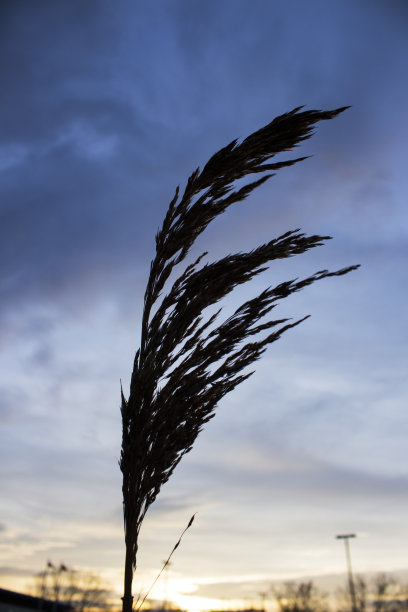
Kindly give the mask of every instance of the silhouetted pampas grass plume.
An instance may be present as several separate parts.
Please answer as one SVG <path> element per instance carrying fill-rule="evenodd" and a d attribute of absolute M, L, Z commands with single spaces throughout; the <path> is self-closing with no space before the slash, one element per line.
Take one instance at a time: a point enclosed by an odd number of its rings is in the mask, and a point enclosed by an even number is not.
<path fill-rule="evenodd" d="M 128 400 L 122 395 L 123 438 L 120 465 L 123 475 L 123 495 L 126 553 L 123 610 L 129 612 L 132 607 L 132 583 L 138 548 L 138 535 L 146 512 L 181 459 L 190 449 L 205 423 L 212 418 L 218 401 L 251 375 L 247 370 L 282 333 L 298 324 L 306 318 L 291 322 L 287 319 L 264 319 L 280 300 L 322 278 L 344 275 L 359 266 L 352 266 L 333 272 L 322 270 L 303 280 L 290 280 L 272 288 L 267 288 L 259 295 L 241 305 L 232 316 L 216 325 L 219 313 L 205 316 L 205 310 L 226 296 L 237 286 L 247 282 L 267 268 L 270 261 L 291 257 L 323 244 L 330 236 L 307 236 L 298 230 L 290 231 L 249 252 L 232 254 L 211 263 L 202 264 L 205 253 L 185 268 L 164 294 L 166 283 L 176 267 L 184 261 L 197 237 L 205 230 L 209 223 L 233 204 L 244 200 L 252 191 L 270 178 L 276 170 L 303 161 L 304 157 L 268 164 L 275 155 L 291 149 L 312 135 L 315 122 L 334 118 L 348 107 L 327 111 L 304 111 L 299 107 L 277 118 L 239 143 L 236 139 L 213 155 L 201 171 L 198 167 L 191 175 L 181 198 L 178 187 L 165 216 L 162 227 L 156 235 L 156 254 L 152 264 L 145 294 L 140 347 L 135 356 Z M 234 182 L 248 175 L 266 173 L 241 188 L 234 188 Z"/>

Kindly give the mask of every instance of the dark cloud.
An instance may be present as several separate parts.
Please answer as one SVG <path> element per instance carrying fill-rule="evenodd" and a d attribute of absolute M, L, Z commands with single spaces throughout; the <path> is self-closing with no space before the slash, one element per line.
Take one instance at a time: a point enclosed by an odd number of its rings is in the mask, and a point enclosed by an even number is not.
<path fill-rule="evenodd" d="M 355 109 L 316 137 L 313 151 L 336 142 L 337 158 L 347 156 L 353 131 L 360 137 L 353 140 L 353 150 L 371 151 L 378 133 L 372 130 L 373 116 L 378 120 L 379 97 L 396 90 L 383 82 L 392 78 L 388 63 L 402 55 L 389 49 L 390 39 L 397 48 L 401 39 L 389 36 L 397 8 L 388 14 L 383 5 L 377 3 L 368 16 L 378 58 L 373 62 L 371 41 L 358 36 L 368 12 L 349 3 L 337 8 L 336 17 L 322 1 L 298 6 L 298 21 L 291 20 L 283 3 L 258 3 L 247 12 L 245 3 L 204 3 L 176 1 L 164 6 L 137 5 L 126 1 L 118 12 L 107 2 L 91 2 L 83 5 L 66 2 L 55 4 L 43 1 L 40 9 L 27 2 L 3 3 L 1 53 L 9 61 L 2 66 L 2 154 L 0 261 L 2 311 L 24 300 L 63 300 L 68 293 L 84 299 L 84 284 L 99 296 L 99 289 L 115 292 L 128 269 L 147 268 L 153 246 L 153 235 L 176 183 L 183 182 L 194 166 L 233 137 L 244 135 L 297 103 L 328 105 L 355 103 Z M 299 192 L 307 191 L 329 162 L 323 155 L 318 165 L 294 171 L 296 175 L 284 177 L 282 185 L 298 180 Z M 378 187 L 368 176 L 368 185 L 358 187 L 354 199 L 359 202 L 387 197 L 387 185 L 380 185 L 384 195 L 380 198 Z M 272 198 L 281 198 L 282 190 L 276 183 L 271 188 Z M 306 31 L 313 22 L 315 36 L 306 38 Z M 307 38 L 308 54 L 300 52 Z M 289 191 L 296 202 L 296 189 L 293 185 Z M 375 89 L 376 105 L 369 99 Z M 296 222 L 303 223 L 301 212 Z"/>
<path fill-rule="evenodd" d="M 173 188 L 202 159 L 234 136 L 242 136 L 292 104 L 317 102 L 320 92 L 336 90 L 336 101 L 325 93 L 320 104 L 342 104 L 356 101 L 357 109 L 342 123 L 323 131 L 314 148 L 330 138 L 340 155 L 343 144 L 349 150 L 351 130 L 357 129 L 361 140 L 352 146 L 368 148 L 375 135 L 371 129 L 372 115 L 379 107 L 364 100 L 377 87 L 378 71 L 389 80 L 388 59 L 402 56 L 389 50 L 389 23 L 380 4 L 370 12 L 369 19 L 376 36 L 377 61 L 372 61 L 372 45 L 356 36 L 367 13 L 362 8 L 338 7 L 335 37 L 333 15 L 323 3 L 312 3 L 312 9 L 299 5 L 299 20 L 293 24 L 282 4 L 257 3 L 248 13 L 244 3 L 209 4 L 174 2 L 163 8 L 124 3 L 121 11 L 114 11 L 108 2 L 80 4 L 41 2 L 42 10 L 27 2 L 3 3 L 1 52 L 9 61 L 2 66 L 3 126 L 3 164 L 1 227 L 2 308 L 26 295 L 46 300 L 62 291 L 74 291 L 83 278 L 112 284 L 118 272 L 142 259 L 145 250 L 151 253 L 152 236 Z M 308 23 L 315 19 L 317 35 L 305 55 L 297 50 Z M 377 96 L 393 89 L 383 85 Z M 366 85 L 360 92 L 355 89 L 361 81 Z M 362 118 L 369 127 L 362 133 Z M 360 68 L 363 78 L 357 79 L 356 70 Z M 343 46 L 346 33 L 351 44 Z M 364 104 L 364 115 L 357 107 Z"/>
<path fill-rule="evenodd" d="M 352 497 L 365 499 L 367 503 L 378 502 L 386 496 L 388 500 L 398 500 L 403 501 L 407 495 L 406 490 L 407 476 L 392 476 L 372 474 L 358 467 L 350 468 L 343 468 L 336 465 L 332 465 L 303 457 L 303 466 L 275 469 L 272 464 L 269 470 L 267 462 L 260 468 L 256 463 L 248 461 L 246 469 L 240 462 L 236 465 L 226 465 L 220 462 L 215 465 L 208 462 L 207 467 L 202 466 L 203 479 L 206 483 L 206 490 L 214 490 L 222 489 L 224 485 L 229 491 L 229 498 L 239 499 L 244 493 L 245 497 L 253 495 L 265 500 L 273 492 L 273 497 L 280 498 L 285 497 L 285 505 L 288 497 L 297 499 L 304 496 L 314 505 L 319 505 L 325 499 L 329 499 L 338 506 L 344 500 L 348 500 Z"/>

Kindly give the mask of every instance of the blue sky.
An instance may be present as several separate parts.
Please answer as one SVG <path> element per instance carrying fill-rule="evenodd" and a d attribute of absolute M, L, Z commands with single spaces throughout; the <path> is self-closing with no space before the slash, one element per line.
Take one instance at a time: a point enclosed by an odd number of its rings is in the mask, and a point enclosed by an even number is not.
<path fill-rule="evenodd" d="M 251 597 L 272 580 L 344 571 L 344 551 L 334 537 L 337 532 L 357 532 L 352 557 L 358 572 L 406 568 L 408 479 L 407 421 L 407 267 L 406 154 L 407 130 L 408 6 L 404 0 L 308 0 L 129 1 L 3 0 L 0 9 L 1 92 L 0 193 L 0 473 L 0 586 L 23 589 L 47 559 L 96 570 L 120 588 L 124 552 L 121 509 L 119 379 L 128 387 L 133 356 L 138 344 L 142 301 L 156 232 L 177 184 L 183 184 L 193 169 L 230 140 L 243 137 L 298 105 L 325 110 L 351 104 L 352 108 L 334 120 L 319 125 L 316 134 L 298 150 L 312 159 L 282 171 L 245 202 L 216 221 L 201 238 L 193 254 L 207 248 L 212 258 L 252 248 L 292 228 L 335 237 L 323 248 L 275 265 L 225 303 L 225 312 L 270 284 L 320 270 L 360 263 L 362 268 L 347 277 L 326 280 L 285 301 L 278 309 L 283 316 L 313 315 L 271 347 L 258 365 L 256 374 L 224 400 L 189 455 L 185 457 L 147 517 L 141 540 L 139 583 L 148 584 L 194 511 L 198 517 L 174 560 L 167 585 L 171 595 L 183 591 L 203 597 Z"/>

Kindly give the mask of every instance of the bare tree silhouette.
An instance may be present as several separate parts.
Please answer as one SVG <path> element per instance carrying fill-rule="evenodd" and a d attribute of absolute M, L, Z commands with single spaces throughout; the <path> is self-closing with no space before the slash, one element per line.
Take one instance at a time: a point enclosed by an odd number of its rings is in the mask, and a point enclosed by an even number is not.
<path fill-rule="evenodd" d="M 383 612 L 388 609 L 389 601 L 395 597 L 395 592 L 398 585 L 396 578 L 391 575 L 384 572 L 380 572 L 374 577 L 372 586 L 373 598 L 373 606 L 374 612 Z"/>
<path fill-rule="evenodd" d="M 259 295 L 241 305 L 232 316 L 217 324 L 216 320 L 220 313 L 205 316 L 206 309 L 217 303 L 239 285 L 247 282 L 267 268 L 269 261 L 291 257 L 323 244 L 330 236 L 307 236 L 298 230 L 290 231 L 249 252 L 232 254 L 211 263 L 201 264 L 207 252 L 186 267 L 163 295 L 168 280 L 175 268 L 184 261 L 197 237 L 205 230 L 209 223 L 233 204 L 244 200 L 251 192 L 270 178 L 275 171 L 302 161 L 304 157 L 268 163 L 277 154 L 290 150 L 312 135 L 315 122 L 334 118 L 348 107 L 327 111 L 304 111 L 299 107 L 277 118 L 239 143 L 236 139 L 213 155 L 201 171 L 198 167 L 191 175 L 181 198 L 178 187 L 165 216 L 162 227 L 156 235 L 156 254 L 151 264 L 150 275 L 145 294 L 140 347 L 135 356 L 128 400 L 122 392 L 123 435 L 120 465 L 123 475 L 124 522 L 126 550 L 123 607 L 124 612 L 132 610 L 132 583 L 138 548 L 138 535 L 146 512 L 184 454 L 188 452 L 205 423 L 212 418 L 219 400 L 252 374 L 245 369 L 259 359 L 269 345 L 306 318 L 291 322 L 287 319 L 265 320 L 278 301 L 321 279 L 346 274 L 359 266 L 352 266 L 333 272 L 322 270 L 303 280 L 289 280 L 271 288 L 267 288 Z M 247 176 L 264 173 L 261 178 L 240 187 L 235 182 Z"/>
<path fill-rule="evenodd" d="M 35 595 L 44 600 L 55 602 L 53 607 L 56 612 L 59 608 L 59 604 L 69 605 L 75 612 L 83 612 L 107 607 L 107 603 L 111 590 L 98 574 L 88 570 L 75 569 L 64 564 L 55 565 L 50 561 L 48 561 L 44 570 L 35 575 L 34 589 Z"/>
<path fill-rule="evenodd" d="M 297 582 L 289 581 L 278 587 L 272 588 L 272 592 L 275 598 L 280 612 L 324 612 L 328 609 L 327 600 L 327 595 L 323 593 L 314 585 L 313 581 Z"/>

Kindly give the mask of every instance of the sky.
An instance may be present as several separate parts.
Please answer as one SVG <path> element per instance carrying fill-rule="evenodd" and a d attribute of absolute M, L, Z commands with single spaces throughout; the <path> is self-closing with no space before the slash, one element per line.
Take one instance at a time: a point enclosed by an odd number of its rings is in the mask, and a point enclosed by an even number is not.
<path fill-rule="evenodd" d="M 274 581 L 340 574 L 345 570 L 344 548 L 334 535 L 353 532 L 352 559 L 355 572 L 407 570 L 408 526 L 407 364 L 407 201 L 406 144 L 408 140 L 408 5 L 405 0 L 205 0 L 119 0 L 3 0 L 0 5 L 0 134 L 0 587 L 26 591 L 47 560 L 99 572 L 120 595 L 124 556 L 121 479 L 118 463 L 121 442 L 120 379 L 128 390 L 133 357 L 139 341 L 143 296 L 154 248 L 154 237 L 177 185 L 183 186 L 190 173 L 230 140 L 242 138 L 294 107 L 329 109 L 351 104 L 351 108 L 332 121 L 318 124 L 316 134 L 295 153 L 312 157 L 294 167 L 286 168 L 206 230 L 191 255 L 208 249 L 210 261 L 239 250 L 249 250 L 291 229 L 334 236 L 328 245 L 286 261 L 280 261 L 224 302 L 224 312 L 280 280 L 305 276 L 321 269 L 362 264 L 353 274 L 317 283 L 279 305 L 280 316 L 313 316 L 272 345 L 257 365 L 256 373 L 223 401 L 150 510 L 142 528 L 135 592 L 148 588 L 193 512 L 197 517 L 152 596 L 172 599 L 189 610 L 230 605 L 229 600 L 252 601 Z"/>

